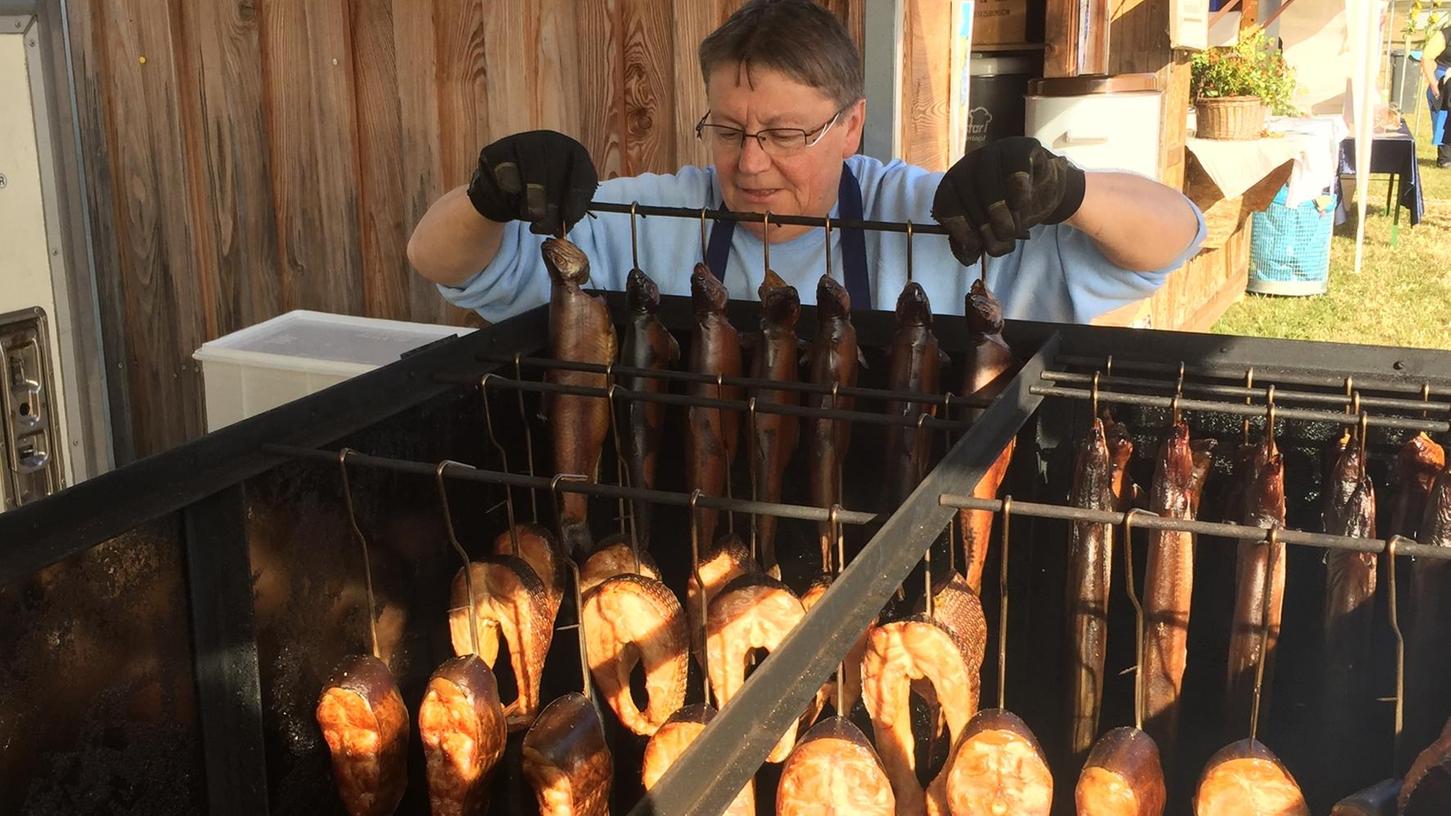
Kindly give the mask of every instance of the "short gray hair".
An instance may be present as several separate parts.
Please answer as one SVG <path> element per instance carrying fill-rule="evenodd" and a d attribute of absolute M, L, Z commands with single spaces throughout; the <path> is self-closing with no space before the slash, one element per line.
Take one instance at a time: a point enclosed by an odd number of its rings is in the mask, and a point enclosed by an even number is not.
<path fill-rule="evenodd" d="M 713 69 L 722 64 L 735 63 L 749 72 L 754 67 L 773 69 L 803 84 L 819 89 L 844 107 L 864 97 L 863 67 L 858 50 L 844 25 L 834 14 L 811 0 L 750 0 L 701 43 L 698 54 L 702 75 L 707 83 Z"/>

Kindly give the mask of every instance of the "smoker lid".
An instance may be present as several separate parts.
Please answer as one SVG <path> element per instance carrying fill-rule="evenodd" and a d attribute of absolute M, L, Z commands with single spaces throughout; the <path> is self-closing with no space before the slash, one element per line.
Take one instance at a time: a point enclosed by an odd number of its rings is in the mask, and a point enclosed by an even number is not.
<path fill-rule="evenodd" d="M 1159 90 L 1156 74 L 1150 73 L 1132 73 L 1116 75 L 1083 75 L 1071 77 L 1039 78 L 1029 81 L 1028 94 L 1032 96 L 1059 97 L 1084 96 L 1097 94 L 1151 92 Z"/>

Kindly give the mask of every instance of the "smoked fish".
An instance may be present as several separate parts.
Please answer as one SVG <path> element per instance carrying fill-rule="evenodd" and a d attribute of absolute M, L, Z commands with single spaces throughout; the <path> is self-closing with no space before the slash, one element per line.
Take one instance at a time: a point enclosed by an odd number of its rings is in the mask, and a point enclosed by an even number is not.
<path fill-rule="evenodd" d="M 689 370 L 696 373 L 739 378 L 743 369 L 740 335 L 724 314 L 729 292 L 705 264 L 697 264 L 691 277 L 693 320 L 692 339 L 689 355 Z M 685 441 L 687 488 L 692 491 L 698 489 L 707 495 L 722 496 L 726 494 L 730 469 L 738 449 L 740 420 L 738 412 L 711 407 L 689 407 L 687 411 L 687 431 Z M 742 394 L 740 386 L 694 382 L 688 388 L 692 396 L 714 399 L 739 400 Z M 700 541 L 713 542 L 720 511 L 702 507 L 698 512 Z"/>
<path fill-rule="evenodd" d="M 817 310 L 817 330 L 810 347 L 810 382 L 822 386 L 855 387 L 857 380 L 860 351 L 851 317 L 850 297 L 845 287 L 831 277 L 823 275 L 819 281 L 816 294 Z M 842 471 L 851 439 L 851 423 L 845 420 L 811 419 L 809 425 L 811 503 L 818 507 L 828 507 L 843 502 L 841 489 Z M 851 410 L 855 401 L 847 395 L 811 394 L 808 402 L 812 407 Z M 829 523 L 823 522 L 818 525 L 818 538 L 824 564 L 829 563 L 829 554 L 833 546 Z"/>
<path fill-rule="evenodd" d="M 552 281 L 549 323 L 552 356 L 558 361 L 608 365 L 616 359 L 617 347 L 615 328 L 603 298 L 587 293 L 582 287 L 590 280 L 589 262 L 583 251 L 567 240 L 552 238 L 544 240 L 541 252 Z M 555 394 L 547 402 L 553 434 L 555 472 L 582 475 L 594 480 L 609 429 L 609 404 L 606 398 Z M 567 553 L 588 553 L 593 543 L 587 521 L 588 497 L 573 492 L 563 495 L 561 511 L 561 541 Z M 604 374 L 560 369 L 548 372 L 549 381 L 561 385 L 604 389 L 608 383 Z"/>
<path fill-rule="evenodd" d="M 666 370 L 679 361 L 681 355 L 679 344 L 658 318 L 659 290 L 655 282 L 642 271 L 635 269 L 629 273 L 627 282 L 628 322 L 620 359 L 622 365 L 641 369 Z M 630 486 L 649 490 L 654 487 L 665 419 L 666 404 L 632 399 L 627 404 L 627 445 Z M 641 549 L 648 551 L 651 538 L 653 503 L 641 500 L 633 503 L 633 516 L 637 541 Z M 650 393 L 668 392 L 668 381 L 660 377 L 629 376 L 623 379 L 628 390 Z"/>

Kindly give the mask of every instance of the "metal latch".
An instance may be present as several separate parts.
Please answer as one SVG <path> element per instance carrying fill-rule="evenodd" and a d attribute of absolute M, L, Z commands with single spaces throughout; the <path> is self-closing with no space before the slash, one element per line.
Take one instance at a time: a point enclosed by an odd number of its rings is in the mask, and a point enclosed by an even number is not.
<path fill-rule="evenodd" d="M 39 499 L 58 491 L 63 485 L 53 413 L 56 408 L 51 402 L 52 386 L 46 317 L 43 310 L 34 308 L 0 316 L 0 413 L 3 417 L 3 431 L 0 435 L 0 459 L 4 478 L 0 480 L 0 497 L 5 508 L 13 508 Z"/>

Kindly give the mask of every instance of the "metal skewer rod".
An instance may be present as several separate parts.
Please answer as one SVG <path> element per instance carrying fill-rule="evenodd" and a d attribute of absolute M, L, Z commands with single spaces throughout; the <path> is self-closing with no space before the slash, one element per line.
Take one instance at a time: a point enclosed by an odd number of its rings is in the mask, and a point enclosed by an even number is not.
<path fill-rule="evenodd" d="M 1013 499 L 1010 495 L 1001 500 L 1002 520 L 1002 545 L 1000 557 L 999 589 L 1000 587 L 998 662 L 998 708 L 1006 711 L 1006 668 L 1009 595 L 1008 574 L 1010 550 L 1010 531 L 1011 517 L 1014 507 Z"/>
<path fill-rule="evenodd" d="M 1159 408 L 1179 408 L 1185 410 L 1226 414 L 1240 416 L 1259 416 L 1264 413 L 1259 407 L 1234 403 L 1125 393 L 1100 390 L 1097 395 L 1100 402 Z M 1385 416 L 1371 416 L 1368 421 L 1371 426 L 1440 433 L 1451 429 L 1451 422 Z M 1283 419 L 1344 424 L 1346 415 L 1342 412 L 1294 408 L 1277 408 L 1277 415 Z M 1030 386 L 1030 394 L 1048 397 L 1058 397 L 1087 400 L 1092 396 L 1090 390 L 1050 386 Z"/>
<path fill-rule="evenodd" d="M 612 371 L 620 377 L 649 378 L 708 384 L 718 383 L 746 388 L 769 388 L 775 390 L 822 394 L 831 394 L 834 386 L 803 381 L 781 381 L 747 377 L 726 377 L 708 373 L 663 369 L 648 369 L 615 364 Z M 859 386 L 836 386 L 834 391 L 843 397 L 889 401 L 903 401 L 920 404 L 946 405 L 949 400 L 948 394 L 929 394 L 913 391 L 900 391 Z M 522 365 L 540 369 L 576 371 L 587 373 L 605 373 L 607 366 L 602 364 L 564 361 L 527 356 L 520 358 Z M 955 397 L 951 401 L 983 408 L 990 406 L 991 400 Z M 481 362 L 510 362 L 514 357 L 480 354 L 475 357 Z M 473 375 L 469 375 L 469 383 L 474 381 Z M 1419 409 L 1424 406 L 1418 402 L 1415 406 Z"/>
<path fill-rule="evenodd" d="M 1392 776 L 1396 775 L 1400 768 L 1399 761 L 1404 725 L 1405 669 L 1405 643 L 1403 633 L 1399 622 L 1396 569 L 1395 557 L 1399 548 L 1398 537 L 1392 537 L 1387 543 L 1386 553 L 1389 557 L 1387 562 L 1388 594 L 1388 617 L 1395 641 L 1395 696 L 1394 727 L 1391 757 L 1392 761 Z"/>
<path fill-rule="evenodd" d="M 1182 390 L 1211 396 L 1255 398 L 1265 394 L 1264 387 L 1253 387 L 1254 372 L 1250 368 L 1245 377 L 1246 385 L 1227 385 L 1214 383 L 1184 382 Z M 1363 407 L 1413 411 L 1432 410 L 1451 411 L 1451 403 L 1361 395 L 1360 403 Z M 1340 406 L 1351 403 L 1351 397 L 1337 393 L 1321 393 L 1279 389 L 1277 393 L 1277 400 L 1282 403 L 1288 402 Z M 1176 383 L 1160 379 L 1118 376 L 1110 377 L 1104 374 L 1104 384 L 1138 388 L 1174 388 Z M 1092 382 L 1093 374 L 1061 371 L 1044 371 L 1041 379 L 1057 383 L 1079 384 Z"/>
<path fill-rule="evenodd" d="M 829 508 L 756 501 L 705 495 L 699 501 L 700 506 L 724 511 L 770 515 L 776 517 L 803 521 L 824 522 L 829 520 Z M 673 506 L 689 506 L 690 494 L 677 492 L 594 483 L 565 483 L 558 485 L 558 490 L 611 499 L 623 498 Z M 444 474 L 449 479 L 494 484 L 504 484 L 531 489 L 551 490 L 552 478 L 476 469 L 462 463 L 452 462 L 458 467 Z M 348 458 L 353 466 L 371 467 L 424 476 L 434 476 L 435 465 L 423 462 L 353 453 Z M 288 458 L 307 459 L 335 464 L 339 455 L 334 451 L 269 443 L 262 446 L 262 453 Z M 843 509 L 838 518 L 844 524 L 863 525 L 883 520 L 879 514 Z"/>
<path fill-rule="evenodd" d="M 1343 388 L 1346 377 L 1328 374 L 1314 374 L 1301 371 L 1273 371 L 1258 370 L 1256 377 L 1285 384 Z M 1357 389 L 1420 395 L 1424 384 L 1398 380 L 1391 377 L 1377 378 L 1372 376 L 1370 385 L 1363 381 L 1357 381 Z M 1230 364 L 1219 365 L 1204 364 L 1185 366 L 1186 375 L 1229 380 L 1243 380 L 1244 369 Z M 1177 375 L 1179 364 L 1154 361 L 1115 359 L 1113 367 L 1139 372 Z M 1105 362 L 1103 357 L 1084 355 L 1060 354 L 1053 360 L 1057 365 L 1102 368 Z M 1448 390 L 1448 386 L 1441 386 L 1442 392 Z M 1361 375 L 1362 380 L 1368 375 Z"/>
<path fill-rule="evenodd" d="M 758 410 L 763 413 L 811 418 L 844 420 L 866 424 L 896 426 L 916 426 L 916 418 L 852 410 L 830 409 L 765 401 L 758 405 Z M 712 408 L 742 412 L 748 409 L 747 401 L 709 398 L 682 394 L 643 392 L 617 388 L 616 397 L 621 400 L 651 402 L 678 406 Z M 491 388 L 511 388 L 540 393 L 549 393 L 605 399 L 608 395 L 608 389 L 585 386 L 574 386 L 555 383 L 499 379 L 491 381 Z M 933 429 L 966 429 L 971 423 L 932 417 L 927 426 Z M 1448 423 L 1418 423 L 1421 424 L 1439 424 L 1444 431 Z"/>
<path fill-rule="evenodd" d="M 1194 520 L 1164 518 L 1146 511 L 1138 510 L 1133 525 L 1139 528 L 1188 532 L 1198 535 L 1238 540 L 1257 541 L 1264 540 L 1264 528 Z M 1387 552 L 1387 541 L 1382 539 L 1341 536 L 1282 528 L 1278 534 L 1280 543 L 1370 553 Z M 1125 513 L 1019 501 L 1013 501 L 1012 513 L 1035 517 L 1101 524 L 1122 525 Z M 939 499 L 939 506 L 998 512 L 1002 510 L 1002 500 L 942 493 Z M 1451 548 L 1420 544 L 1400 536 L 1395 548 L 1396 555 L 1451 560 Z"/>
<path fill-rule="evenodd" d="M 766 214 L 725 210 L 703 210 L 696 208 L 688 208 L 592 201 L 587 208 L 594 213 L 636 214 L 640 216 L 656 216 L 723 221 L 816 227 L 824 227 L 826 218 L 792 215 Z M 835 229 L 855 229 L 885 232 L 907 233 L 907 224 L 903 222 L 843 219 L 831 219 Z M 913 228 L 916 234 L 947 235 L 945 229 L 938 225 L 918 225 Z"/>
<path fill-rule="evenodd" d="M 711 699 L 710 679 L 708 673 L 708 647 L 709 629 L 706 585 L 699 571 L 700 567 L 699 527 L 698 506 L 700 500 L 703 496 L 700 490 L 696 489 L 687 498 L 689 513 L 691 553 L 691 569 L 700 595 L 700 616 L 702 632 L 702 641 L 698 657 L 701 663 L 702 685 L 702 702 L 709 707 Z"/>
<path fill-rule="evenodd" d="M 1144 714 L 1143 669 L 1144 611 L 1135 586 L 1132 541 L 1132 522 L 1136 514 L 1141 511 L 1135 509 L 1124 513 L 1123 528 L 1125 567 L 1125 588 L 1135 612 L 1134 702 L 1135 728 L 1142 731 Z"/>
<path fill-rule="evenodd" d="M 1250 723 L 1250 740 L 1252 744 L 1257 738 L 1266 660 L 1268 655 L 1268 642 L 1270 635 L 1270 611 L 1274 570 L 1273 565 L 1277 562 L 1276 549 L 1281 546 L 1278 540 L 1279 526 L 1271 526 L 1266 539 L 1266 556 L 1264 590 L 1264 605 L 1262 610 L 1257 659 L 1255 670 Z"/>
<path fill-rule="evenodd" d="M 480 379 L 479 386 L 488 436 L 491 444 L 500 458 L 501 466 L 506 473 L 511 470 L 508 463 L 507 453 L 498 440 L 494 430 L 488 388 L 490 381 L 498 376 L 493 374 L 486 374 Z M 518 537 L 518 531 L 512 498 L 512 490 L 505 485 L 505 497 L 506 515 L 511 546 L 510 555 L 517 555 L 521 553 Z"/>
<path fill-rule="evenodd" d="M 517 391 L 516 395 L 520 423 L 523 430 L 526 452 L 526 466 L 528 475 L 535 476 L 535 466 L 531 426 L 526 411 L 523 391 Z M 534 524 L 539 524 L 539 516 L 537 496 L 532 489 L 529 493 L 532 517 Z M 523 379 L 521 361 L 522 355 L 517 352 L 513 355 L 513 360 L 516 379 Z"/>

